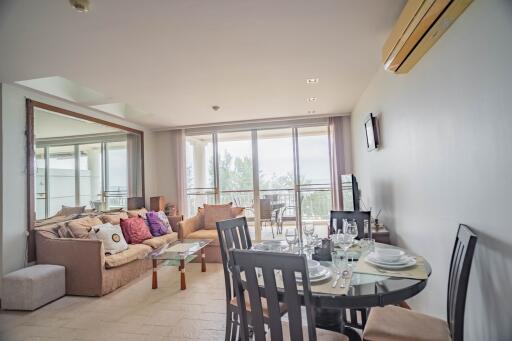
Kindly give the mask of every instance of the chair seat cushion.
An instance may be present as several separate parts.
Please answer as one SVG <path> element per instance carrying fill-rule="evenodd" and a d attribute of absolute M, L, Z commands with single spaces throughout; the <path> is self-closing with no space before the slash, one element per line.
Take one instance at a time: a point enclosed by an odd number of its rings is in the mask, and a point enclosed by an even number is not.
<path fill-rule="evenodd" d="M 214 245 L 218 246 L 219 245 L 218 234 L 217 230 L 213 230 L 201 229 L 203 230 L 198 230 L 187 235 L 185 239 L 211 239 L 214 241 L 209 245 Z"/>
<path fill-rule="evenodd" d="M 370 341 L 408 341 L 412 340 L 419 341 L 451 341 L 450 332 L 446 321 L 430 316 L 395 306 L 390 305 L 383 307 L 376 307 L 372 308 L 367 321 L 363 335 L 364 339 Z"/>
<path fill-rule="evenodd" d="M 349 341 L 348 337 L 340 333 L 335 332 L 318 328 L 316 328 L 317 341 Z M 283 336 L 283 341 L 292 341 L 289 331 L 289 326 L 288 322 L 284 321 L 282 322 Z M 307 326 L 303 326 L 303 340 L 308 341 L 309 339 L 308 334 L 308 330 Z M 265 340 L 272 340 L 270 333 L 268 333 Z"/>
<path fill-rule="evenodd" d="M 168 243 L 169 243 L 173 242 L 177 240 L 177 233 L 173 232 L 157 237 L 155 237 L 143 241 L 143 244 L 151 247 L 154 249 L 156 249 Z"/>
<path fill-rule="evenodd" d="M 105 256 L 105 268 L 113 268 L 118 267 L 131 262 L 135 260 L 144 258 L 148 253 L 152 251 L 152 249 L 150 246 L 142 244 L 129 244 L 128 249 L 119 253 L 111 255 Z"/>

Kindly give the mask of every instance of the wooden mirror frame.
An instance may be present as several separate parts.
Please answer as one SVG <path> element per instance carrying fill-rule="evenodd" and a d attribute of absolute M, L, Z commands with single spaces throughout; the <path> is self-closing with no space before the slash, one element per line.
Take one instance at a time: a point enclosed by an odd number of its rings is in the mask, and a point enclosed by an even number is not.
<path fill-rule="evenodd" d="M 33 228 L 35 224 L 35 196 L 34 181 L 35 171 L 34 164 L 35 150 L 34 145 L 35 141 L 34 130 L 34 108 L 38 108 L 64 115 L 104 125 L 140 135 L 141 147 L 141 163 L 142 197 L 145 198 L 144 160 L 144 132 L 140 130 L 135 129 L 111 122 L 58 107 L 26 98 L 26 149 L 27 189 L 27 228 L 28 236 L 27 241 L 28 245 L 27 252 L 27 261 L 31 262 L 36 260 L 35 245 L 35 236 Z"/>

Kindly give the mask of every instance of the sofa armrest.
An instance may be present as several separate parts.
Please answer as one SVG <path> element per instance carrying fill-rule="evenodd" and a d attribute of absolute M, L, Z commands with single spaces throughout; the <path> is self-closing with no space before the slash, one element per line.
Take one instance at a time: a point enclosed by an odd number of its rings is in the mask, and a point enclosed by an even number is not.
<path fill-rule="evenodd" d="M 36 242 L 37 262 L 40 264 L 53 264 L 65 266 L 66 272 L 66 293 L 72 295 L 101 296 L 102 278 L 102 273 L 105 262 L 104 249 L 102 241 L 98 240 L 65 238 L 48 238 L 36 232 Z"/>
<path fill-rule="evenodd" d="M 201 223 L 199 214 L 194 216 L 186 219 L 178 223 L 178 236 L 179 240 L 182 240 L 186 238 L 189 234 L 198 230 L 201 229 Z"/>

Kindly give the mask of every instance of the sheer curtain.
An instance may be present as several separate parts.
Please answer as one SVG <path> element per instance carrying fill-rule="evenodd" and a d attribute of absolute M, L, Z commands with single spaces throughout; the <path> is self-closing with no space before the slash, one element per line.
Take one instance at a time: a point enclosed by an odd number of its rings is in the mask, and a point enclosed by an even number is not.
<path fill-rule="evenodd" d="M 127 161 L 128 191 L 127 196 L 128 198 L 133 197 L 142 196 L 141 160 L 141 145 L 140 136 L 137 134 L 133 134 L 129 133 L 131 134 L 127 134 Z"/>
<path fill-rule="evenodd" d="M 178 130 L 171 131 L 172 139 L 172 149 L 174 157 L 176 174 L 175 180 L 176 180 L 175 186 L 177 194 L 177 207 L 180 213 L 184 214 L 189 211 L 187 209 L 186 186 L 187 182 L 186 173 L 186 144 L 185 131 L 182 129 Z"/>
<path fill-rule="evenodd" d="M 333 210 L 341 210 L 343 206 L 341 187 L 341 175 L 344 174 L 351 173 L 352 169 L 351 160 L 351 132 L 350 128 L 351 124 L 351 120 L 350 116 L 338 116 L 329 118 L 329 150 L 331 162 L 331 181 Z"/>

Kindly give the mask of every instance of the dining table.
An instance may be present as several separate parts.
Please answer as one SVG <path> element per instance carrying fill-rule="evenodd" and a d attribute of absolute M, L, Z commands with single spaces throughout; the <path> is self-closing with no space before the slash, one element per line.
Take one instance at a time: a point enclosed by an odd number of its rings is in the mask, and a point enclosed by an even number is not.
<path fill-rule="evenodd" d="M 405 253 L 415 260 L 414 265 L 405 269 L 391 270 L 378 267 L 366 261 L 369 251 L 360 249 L 356 242 L 354 246 L 347 251 L 350 253 L 360 253 L 350 267 L 350 278 L 343 289 L 338 282 L 334 289 L 332 285 L 336 279 L 337 270 L 331 260 L 321 260 L 320 264 L 330 270 L 330 275 L 322 281 L 310 281 L 313 299 L 316 310 L 316 327 L 344 333 L 352 340 L 361 340 L 360 336 L 352 327 L 363 328 L 357 321 L 357 310 L 364 315 L 372 307 L 398 304 L 420 293 L 426 286 L 432 271 L 430 265 L 426 259 L 404 249 Z M 304 253 L 310 260 L 313 254 L 302 247 L 291 250 L 284 243 L 280 246 L 266 251 Z M 399 249 L 398 247 L 386 244 L 375 243 L 375 248 L 381 247 Z M 262 244 L 255 243 L 253 249 L 263 251 L 257 246 Z M 351 322 L 347 323 L 347 315 Z"/>

